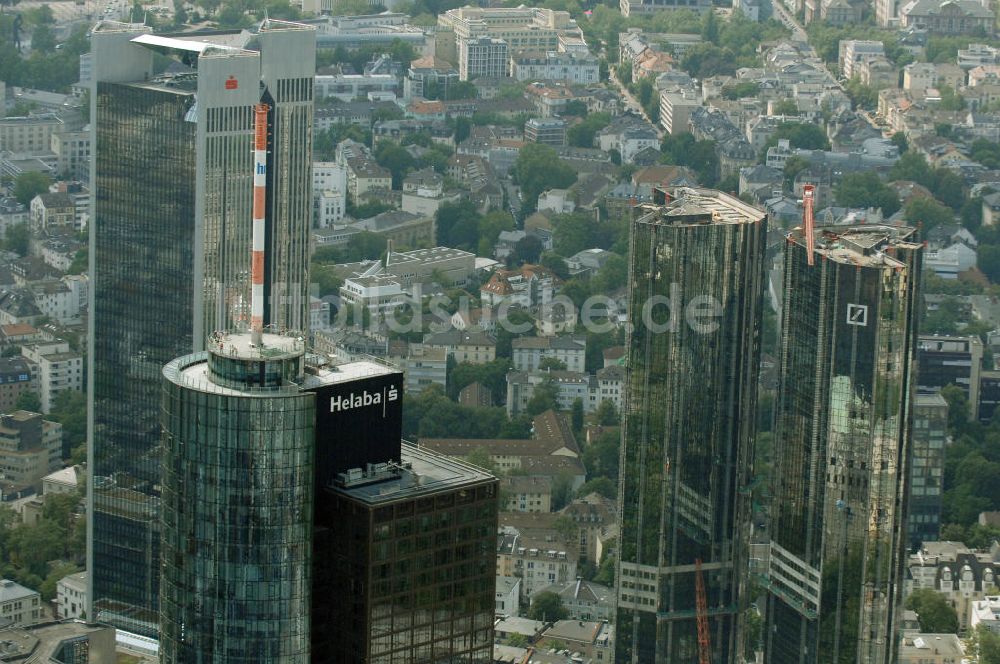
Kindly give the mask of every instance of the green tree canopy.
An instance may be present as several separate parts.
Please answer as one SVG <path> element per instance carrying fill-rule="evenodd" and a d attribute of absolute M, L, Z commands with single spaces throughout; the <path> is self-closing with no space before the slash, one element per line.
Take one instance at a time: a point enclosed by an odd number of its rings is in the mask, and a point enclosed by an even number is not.
<path fill-rule="evenodd" d="M 874 207 L 880 208 L 885 216 L 890 216 L 900 209 L 900 201 L 895 192 L 870 173 L 851 173 L 844 176 L 835 188 L 835 199 L 840 206 L 861 208 Z"/>
<path fill-rule="evenodd" d="M 533 596 L 528 613 L 529 619 L 551 622 L 562 620 L 568 617 L 568 612 L 561 599 L 556 593 L 548 591 L 542 591 Z"/>
<path fill-rule="evenodd" d="M 16 176 L 14 183 L 13 194 L 17 201 L 23 205 L 28 205 L 35 196 L 47 192 L 49 187 L 52 183 L 51 178 L 43 172 L 28 171 Z"/>
<path fill-rule="evenodd" d="M 955 634 L 958 630 L 959 624 L 956 611 L 945 597 L 934 589 L 922 588 L 913 591 L 907 598 L 905 602 L 906 608 L 917 612 L 921 633 Z"/>
<path fill-rule="evenodd" d="M 522 147 L 512 169 L 511 173 L 521 188 L 523 202 L 522 213 L 529 213 L 536 208 L 538 196 L 544 191 L 554 188 L 569 188 L 576 180 L 576 171 L 570 166 L 559 158 L 554 148 L 545 144 L 530 143 Z"/>

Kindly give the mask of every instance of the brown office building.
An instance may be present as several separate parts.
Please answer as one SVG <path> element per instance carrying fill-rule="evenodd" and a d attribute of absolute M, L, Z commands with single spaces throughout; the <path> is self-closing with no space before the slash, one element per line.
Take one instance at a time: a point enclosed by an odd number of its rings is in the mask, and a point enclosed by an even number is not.
<path fill-rule="evenodd" d="M 473 466 L 403 443 L 400 463 L 381 463 L 342 472 L 323 492 L 316 505 L 313 601 L 313 661 L 325 663 L 416 663 L 487 664 L 492 661 L 498 480 Z"/>

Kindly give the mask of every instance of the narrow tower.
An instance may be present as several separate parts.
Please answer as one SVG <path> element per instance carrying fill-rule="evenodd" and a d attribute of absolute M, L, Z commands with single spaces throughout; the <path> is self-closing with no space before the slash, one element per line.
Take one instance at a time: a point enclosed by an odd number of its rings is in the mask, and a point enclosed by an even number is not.
<path fill-rule="evenodd" d="M 619 498 L 621 521 L 615 661 L 621 664 L 694 664 L 710 649 L 715 662 L 738 662 L 747 575 L 750 514 L 749 488 L 753 454 L 767 214 L 719 191 L 681 187 L 670 191 L 654 190 L 654 202 L 633 224 L 630 241 L 629 315 L 630 319 Z"/>

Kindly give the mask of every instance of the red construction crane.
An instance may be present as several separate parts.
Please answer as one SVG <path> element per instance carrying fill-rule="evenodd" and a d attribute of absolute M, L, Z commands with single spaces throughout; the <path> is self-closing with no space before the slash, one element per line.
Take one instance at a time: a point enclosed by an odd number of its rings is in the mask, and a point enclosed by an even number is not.
<path fill-rule="evenodd" d="M 803 188 L 803 218 L 804 232 L 806 244 L 808 265 L 814 265 L 814 248 L 815 244 L 813 207 L 814 201 L 814 193 L 815 187 L 811 184 L 806 184 Z"/>
<path fill-rule="evenodd" d="M 699 651 L 699 664 L 711 664 L 711 651 L 708 621 L 708 612 L 705 586 L 701 568 L 702 562 L 700 558 L 695 560 L 696 572 L 696 610 Z"/>

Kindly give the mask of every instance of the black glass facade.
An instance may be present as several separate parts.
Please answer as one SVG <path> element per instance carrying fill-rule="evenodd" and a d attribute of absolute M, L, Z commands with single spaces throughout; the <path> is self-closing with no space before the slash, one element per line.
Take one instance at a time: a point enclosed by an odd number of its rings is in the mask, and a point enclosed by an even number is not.
<path fill-rule="evenodd" d="M 264 359 L 218 354 L 212 351 L 182 357 L 164 367 L 163 397 L 162 568 L 160 604 L 160 660 L 163 664 L 266 662 L 298 664 L 309 663 L 315 395 L 301 390 L 287 378 L 299 379 L 302 369 L 302 352 Z M 242 388 L 234 386 L 236 374 L 249 377 Z M 234 371 L 232 366 L 242 360 L 247 365 L 244 371 Z M 272 377 L 262 384 L 257 378 L 263 373 Z M 226 376 L 220 376 L 211 369 L 224 367 Z M 274 371 L 257 371 L 265 365 Z"/>
<path fill-rule="evenodd" d="M 777 664 L 824 662 L 843 664 L 888 664 L 894 660 L 902 568 L 907 546 L 905 509 L 910 448 L 911 402 L 916 341 L 915 306 L 922 251 L 913 229 L 903 227 L 861 226 L 817 229 L 815 264 L 810 266 L 801 229 L 791 232 L 785 250 L 779 389 L 776 408 L 770 557 L 765 583 L 770 590 L 766 604 L 765 661 Z"/>
<path fill-rule="evenodd" d="M 321 492 L 316 515 L 313 614 L 313 661 L 319 664 L 483 664 L 492 663 L 498 493 L 497 479 L 463 464 L 406 444 L 402 446 L 402 469 L 390 479 L 366 486 L 332 486 Z"/>
<path fill-rule="evenodd" d="M 628 370 L 625 394 L 620 494 L 621 526 L 615 661 L 620 663 L 669 664 L 699 661 L 695 607 L 695 562 L 702 561 L 714 662 L 737 662 L 745 608 L 750 516 L 749 487 L 751 482 L 767 223 L 766 214 L 724 194 L 707 190 L 677 189 L 664 207 L 649 208 L 632 226 L 630 244 Z"/>
<path fill-rule="evenodd" d="M 90 314 L 95 330 L 112 332 L 93 335 L 91 472 L 93 481 L 91 578 L 93 585 L 94 618 L 139 633 L 156 635 L 160 536 L 157 519 L 160 475 L 159 436 L 160 371 L 165 363 L 192 348 L 195 211 L 195 124 L 184 120 L 194 103 L 194 94 L 100 82 L 96 98 L 96 170 L 99 174 L 91 256 L 93 303 Z"/>
<path fill-rule="evenodd" d="M 926 395 L 919 394 L 914 397 L 912 446 L 911 450 L 908 513 L 908 529 L 910 550 L 918 550 L 922 543 L 940 540 L 944 460 L 944 450 L 947 437 L 948 404 L 940 394 Z"/>

